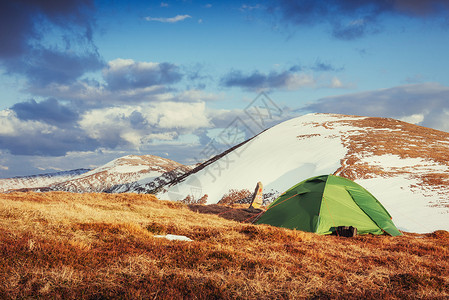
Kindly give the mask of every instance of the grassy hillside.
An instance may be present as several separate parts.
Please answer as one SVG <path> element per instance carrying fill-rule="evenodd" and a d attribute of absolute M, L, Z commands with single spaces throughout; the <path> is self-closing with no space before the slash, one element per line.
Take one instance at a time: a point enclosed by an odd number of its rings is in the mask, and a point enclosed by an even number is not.
<path fill-rule="evenodd" d="M 74 298 L 78 299 L 101 298 L 166 298 L 170 299 L 189 298 L 195 299 L 234 298 L 265 299 L 296 298 L 444 298 L 449 297 L 449 232 L 441 231 L 426 235 L 408 234 L 395 238 L 384 236 L 361 236 L 354 238 L 342 238 L 334 236 L 323 236 L 278 228 L 240 223 L 216 215 L 197 212 L 185 204 L 161 201 L 150 195 L 110 194 L 77 194 L 53 192 L 49 193 L 26 193 L 0 194 L 0 290 L 0 298 Z M 153 236 L 166 233 L 184 235 L 195 241 L 191 242 L 170 241 Z"/>

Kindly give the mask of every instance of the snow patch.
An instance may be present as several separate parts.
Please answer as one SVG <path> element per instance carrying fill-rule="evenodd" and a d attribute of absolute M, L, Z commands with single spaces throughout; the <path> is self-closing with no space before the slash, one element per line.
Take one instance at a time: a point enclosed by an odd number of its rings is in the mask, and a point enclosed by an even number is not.
<path fill-rule="evenodd" d="M 149 169 L 149 166 L 145 165 L 122 165 L 114 167 L 112 171 L 119 173 L 138 173 Z"/>
<path fill-rule="evenodd" d="M 190 242 L 193 241 L 193 240 L 185 236 L 177 235 L 168 234 L 166 235 L 156 235 L 153 237 L 158 238 L 164 238 L 171 241 L 186 241 Z"/>
<path fill-rule="evenodd" d="M 437 207 L 429 205 L 429 199 L 440 197 L 437 191 L 413 191 L 409 186 L 419 184 L 418 180 L 411 178 L 406 174 L 385 178 L 380 177 L 368 179 L 359 179 L 355 181 L 366 189 L 378 199 L 390 214 L 395 225 L 401 230 L 409 232 L 422 233 L 432 232 L 436 230 L 444 230 L 449 231 L 449 208 Z"/>

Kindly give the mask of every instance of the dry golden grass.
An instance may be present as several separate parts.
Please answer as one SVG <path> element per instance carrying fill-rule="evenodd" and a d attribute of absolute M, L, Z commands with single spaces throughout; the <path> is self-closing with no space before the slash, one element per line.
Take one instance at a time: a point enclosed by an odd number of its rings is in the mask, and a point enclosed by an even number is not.
<path fill-rule="evenodd" d="M 225 299 L 232 298 L 255 299 L 342 298 L 358 299 L 363 298 L 389 299 L 408 298 L 449 298 L 449 232 L 441 231 L 426 235 L 410 234 L 395 238 L 386 236 L 361 236 L 349 239 L 332 236 L 324 236 L 267 226 L 256 226 L 224 219 L 219 216 L 194 212 L 185 204 L 158 200 L 152 195 L 118 194 L 77 194 L 54 192 L 50 193 L 26 193 L 0 194 L 0 299 L 24 298 L 83 299 L 118 298 L 135 299 Z M 195 241 L 191 242 L 170 241 L 152 236 L 166 233 L 184 235 Z"/>

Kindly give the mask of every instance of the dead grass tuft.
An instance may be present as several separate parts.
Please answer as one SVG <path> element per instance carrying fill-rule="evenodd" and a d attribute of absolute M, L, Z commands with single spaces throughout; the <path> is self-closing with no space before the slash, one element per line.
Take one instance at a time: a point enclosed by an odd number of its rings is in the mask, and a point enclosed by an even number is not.
<path fill-rule="evenodd" d="M 249 205 L 251 198 L 252 194 L 253 193 L 246 189 L 239 190 L 235 189 L 232 189 L 227 192 L 218 203 L 218 204 L 225 205 L 230 205 L 235 203 L 240 204 L 248 203 Z"/>
<path fill-rule="evenodd" d="M 191 195 L 187 195 L 187 197 L 182 200 L 180 200 L 180 202 L 188 205 L 193 204 L 205 204 L 207 203 L 208 195 L 206 194 L 201 197 L 202 198 L 196 199 L 192 196 Z"/>

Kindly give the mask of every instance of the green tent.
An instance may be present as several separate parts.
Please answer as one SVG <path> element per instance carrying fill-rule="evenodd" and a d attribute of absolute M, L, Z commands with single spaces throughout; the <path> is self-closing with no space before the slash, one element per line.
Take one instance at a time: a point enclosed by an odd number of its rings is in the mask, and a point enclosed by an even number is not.
<path fill-rule="evenodd" d="M 380 234 L 387 233 L 393 236 L 402 235 L 391 220 L 391 216 L 377 199 L 361 186 L 350 180 L 342 177 L 331 175 L 322 175 L 305 180 L 294 186 L 285 192 L 270 205 L 267 210 L 255 223 L 260 224 L 266 224 L 322 234 L 331 234 L 340 226 L 352 226 L 357 228 L 358 234 Z"/>

